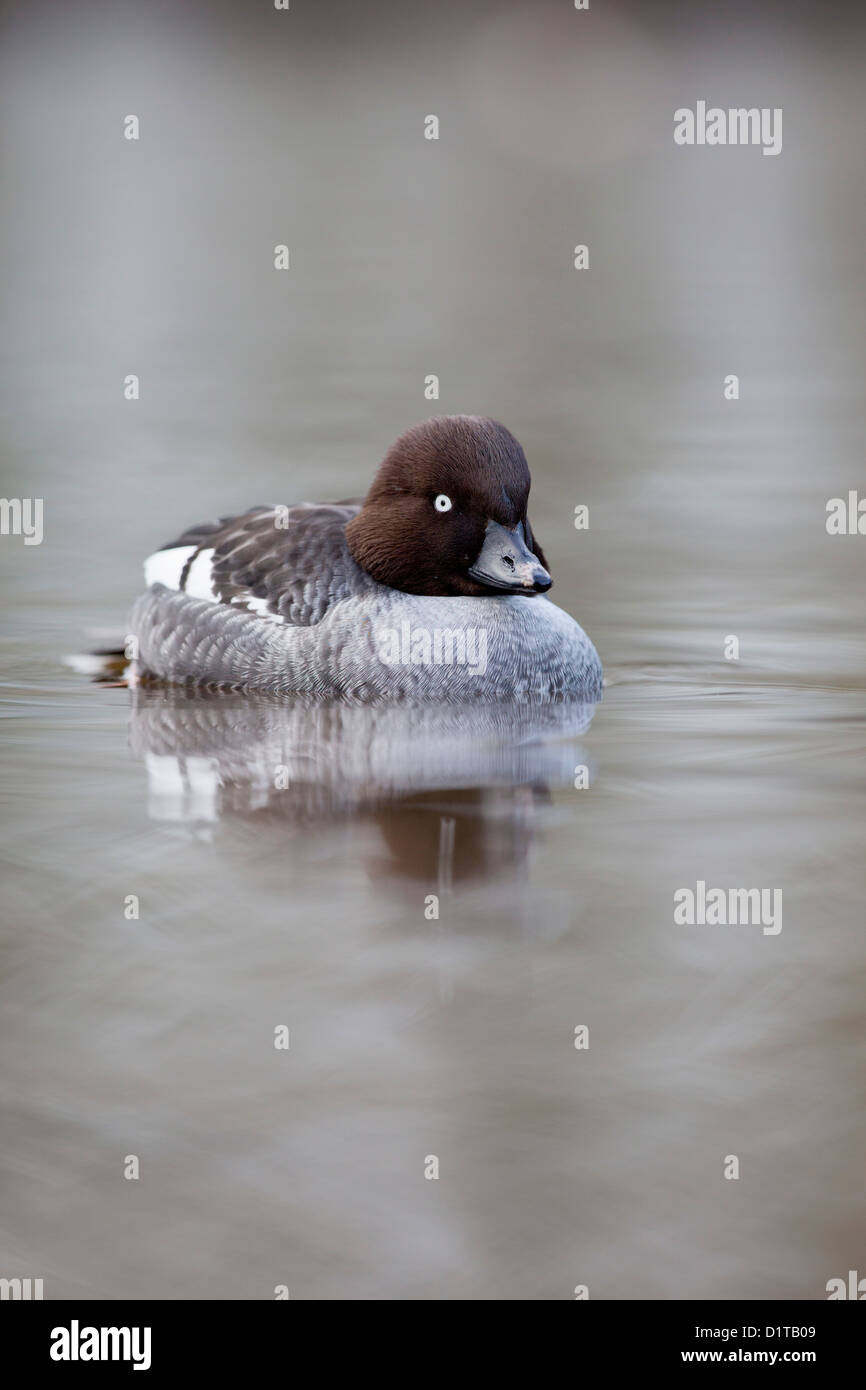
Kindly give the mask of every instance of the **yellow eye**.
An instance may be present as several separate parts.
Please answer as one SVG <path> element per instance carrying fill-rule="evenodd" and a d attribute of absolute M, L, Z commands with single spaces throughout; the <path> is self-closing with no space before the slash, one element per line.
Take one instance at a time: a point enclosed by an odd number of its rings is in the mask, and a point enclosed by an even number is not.
<path fill-rule="evenodd" d="M 435 509 L 440 512 L 446 512 L 452 509 L 452 501 L 446 494 L 440 494 L 435 497 L 434 505 Z"/>

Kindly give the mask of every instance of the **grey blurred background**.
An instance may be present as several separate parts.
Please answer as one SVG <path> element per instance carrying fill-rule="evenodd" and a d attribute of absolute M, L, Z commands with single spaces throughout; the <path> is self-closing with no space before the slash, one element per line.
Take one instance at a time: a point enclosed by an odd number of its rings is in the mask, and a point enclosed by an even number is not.
<path fill-rule="evenodd" d="M 568 1298 L 580 1282 L 597 1298 L 823 1298 L 826 1280 L 864 1266 L 863 1229 L 863 538 L 826 535 L 825 502 L 863 484 L 865 22 L 855 7 L 566 3 L 293 3 L 288 14 L 251 4 L 6 5 L 2 52 L 3 495 L 45 498 L 44 544 L 1 538 L 4 875 L 0 1275 L 45 1277 L 47 1297 L 267 1297 L 282 1282 L 299 1298 Z M 190 523 L 255 504 L 362 493 L 392 438 L 428 413 L 493 414 L 517 433 L 533 468 L 532 519 L 554 571 L 555 597 L 592 635 L 607 669 L 607 697 L 579 746 L 593 785 L 581 794 L 545 762 L 537 777 L 478 776 L 471 810 L 437 793 L 419 808 L 313 777 L 288 816 L 210 785 L 192 811 L 159 797 L 127 691 L 92 687 L 63 667 L 65 655 L 123 632 L 146 554 Z M 783 887 L 783 933 L 674 928 L 671 893 L 699 878 L 722 885 Z M 783 108 L 784 150 L 676 147 L 672 112 L 696 103 Z M 423 920 L 443 814 L 457 818 L 464 866 L 435 932 Z M 245 780 L 214 747 L 248 717 L 238 710 L 190 735 L 169 711 L 167 741 Z M 342 767 L 339 734 L 318 724 L 301 732 L 321 765 Z M 292 1025 L 292 1052 L 273 1054 L 272 1026 Z M 123 1182 L 124 1154 L 141 1155 L 141 1182 Z M 125 894 L 141 894 L 141 921 L 123 921 Z M 441 1157 L 440 1182 L 423 1181 L 425 1154 Z M 722 1180 L 727 1153 L 740 1155 L 741 1181 Z M 570 1045 L 578 1023 L 591 1026 L 589 1053 Z M 291 270 L 273 270 L 276 243 L 290 246 Z M 723 660 L 725 635 L 740 636 L 740 662 Z M 126 374 L 140 375 L 141 400 L 123 400 Z M 726 374 L 740 375 L 740 401 L 723 399 Z M 141 139 L 123 139 L 125 115 L 139 116 Z M 575 244 L 589 245 L 589 270 L 573 269 Z M 578 503 L 590 506 L 589 531 L 571 525 Z M 424 140 L 426 115 L 440 117 L 440 140 Z M 440 400 L 423 399 L 429 373 L 440 376 Z"/>

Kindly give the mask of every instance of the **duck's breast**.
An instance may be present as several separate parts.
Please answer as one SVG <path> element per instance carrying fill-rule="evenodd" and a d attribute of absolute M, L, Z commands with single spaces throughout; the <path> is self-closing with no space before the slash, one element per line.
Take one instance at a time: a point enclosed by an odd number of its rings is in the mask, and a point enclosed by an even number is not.
<path fill-rule="evenodd" d="M 344 689 L 366 687 L 373 693 L 393 693 L 423 699 L 446 699 L 552 697 L 566 694 L 600 698 L 603 669 L 589 637 L 569 615 L 545 598 L 506 597 L 496 598 L 426 597 L 406 594 L 380 587 L 374 595 L 364 595 L 336 604 L 318 629 L 319 653 Z"/>

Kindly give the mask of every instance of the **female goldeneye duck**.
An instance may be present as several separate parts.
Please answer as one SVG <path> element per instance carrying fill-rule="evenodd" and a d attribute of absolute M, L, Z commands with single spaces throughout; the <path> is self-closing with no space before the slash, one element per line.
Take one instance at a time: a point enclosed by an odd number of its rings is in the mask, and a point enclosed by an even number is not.
<path fill-rule="evenodd" d="M 385 455 L 366 498 L 331 504 L 257 507 L 241 515 L 197 526 L 149 558 L 144 568 L 149 589 L 137 602 L 132 617 L 140 671 L 171 680 L 322 695 L 390 696 L 435 699 L 577 696 L 591 701 L 600 697 L 602 670 L 592 643 L 573 619 L 541 596 L 552 587 L 551 575 L 528 520 L 529 470 L 521 445 L 500 423 L 479 417 L 459 416 L 433 419 L 406 431 Z"/>

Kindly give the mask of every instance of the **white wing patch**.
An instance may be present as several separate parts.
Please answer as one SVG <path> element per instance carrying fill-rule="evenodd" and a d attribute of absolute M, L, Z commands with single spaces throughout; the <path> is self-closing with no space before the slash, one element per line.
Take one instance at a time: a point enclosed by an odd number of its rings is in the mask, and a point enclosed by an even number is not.
<path fill-rule="evenodd" d="M 199 552 L 190 566 L 184 588 L 186 593 L 192 597 L 216 601 L 216 597 L 212 584 L 212 562 L 215 550 L 211 548 Z"/>
<path fill-rule="evenodd" d="M 285 620 L 280 613 L 269 610 L 268 605 L 268 600 L 250 594 L 234 595 L 231 601 L 234 606 L 244 606 L 249 612 L 273 622 L 284 624 Z"/>
<path fill-rule="evenodd" d="M 184 590 L 189 596 L 214 602 L 219 601 L 213 587 L 213 548 L 199 551 L 197 546 L 185 546 L 159 551 L 147 558 L 144 567 L 146 585 L 159 583 L 178 591 L 185 566 L 190 563 Z M 285 620 L 280 614 L 269 609 L 268 600 L 248 593 L 234 595 L 230 601 L 232 606 L 246 609 L 251 614 L 276 623 L 285 624 Z"/>
<path fill-rule="evenodd" d="M 179 589 L 181 576 L 185 565 L 196 549 L 195 545 L 159 550 L 147 558 L 144 564 L 145 582 L 148 586 L 158 583 L 175 590 Z"/>
<path fill-rule="evenodd" d="M 196 553 L 198 546 L 184 546 L 155 552 L 144 562 L 145 580 L 148 585 L 159 583 L 176 590 L 180 589 L 180 584 L 184 569 L 191 558 L 196 556 L 190 565 L 184 590 L 193 597 L 217 601 L 212 585 L 212 570 L 213 548 Z"/>

